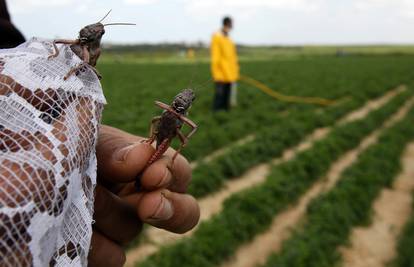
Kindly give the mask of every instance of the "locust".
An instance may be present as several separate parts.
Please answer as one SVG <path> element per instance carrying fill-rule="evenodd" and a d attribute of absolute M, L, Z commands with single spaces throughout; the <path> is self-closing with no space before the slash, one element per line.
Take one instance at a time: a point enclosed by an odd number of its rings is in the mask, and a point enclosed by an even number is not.
<path fill-rule="evenodd" d="M 172 141 L 176 137 L 178 137 L 180 141 L 180 146 L 176 151 L 172 158 L 171 166 L 172 166 L 177 156 L 186 145 L 191 137 L 197 130 L 197 125 L 187 117 L 188 111 L 196 97 L 192 89 L 185 89 L 176 95 L 171 105 L 168 105 L 159 101 L 155 101 L 155 105 L 163 109 L 162 115 L 154 117 L 151 122 L 150 133 L 150 137 L 142 142 L 152 144 L 155 140 L 156 144 L 156 150 L 155 152 L 148 161 L 144 169 L 162 157 L 169 147 Z M 191 131 L 186 135 L 180 130 L 185 123 L 191 128 Z"/>
<path fill-rule="evenodd" d="M 102 77 L 96 69 L 95 67 L 98 59 L 101 53 L 101 48 L 100 48 L 102 36 L 105 34 L 105 26 L 114 25 L 136 25 L 133 23 L 114 23 L 102 24 L 102 21 L 108 16 L 111 11 L 111 9 L 99 22 L 85 26 L 80 30 L 78 38 L 74 40 L 62 39 L 56 39 L 53 41 L 54 53 L 48 57 L 49 59 L 56 58 L 59 54 L 59 50 L 57 44 L 69 44 L 71 49 L 83 62 L 77 66 L 73 67 L 64 77 L 64 80 L 66 80 L 72 75 L 76 73 L 85 67 L 90 67 L 95 73 L 100 80 Z"/>

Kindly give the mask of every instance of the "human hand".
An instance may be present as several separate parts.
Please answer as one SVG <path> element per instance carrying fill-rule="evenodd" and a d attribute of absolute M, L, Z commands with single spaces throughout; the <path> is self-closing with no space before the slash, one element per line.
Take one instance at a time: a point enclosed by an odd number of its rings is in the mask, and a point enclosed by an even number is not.
<path fill-rule="evenodd" d="M 88 260 L 90 266 L 122 266 L 125 261 L 125 253 L 122 247 L 133 239 L 141 232 L 143 222 L 176 233 L 183 233 L 191 229 L 197 224 L 200 214 L 198 204 L 192 196 L 185 194 L 191 178 L 191 169 L 186 159 L 180 155 L 175 160 L 173 166 L 169 168 L 174 151 L 171 147 L 161 159 L 157 161 L 144 170 L 146 163 L 154 152 L 154 148 L 148 144 L 140 143 L 141 138 L 111 127 L 102 125 L 99 130 L 99 135 L 97 147 L 98 171 L 98 182 L 95 195 L 94 215 L 95 223 L 93 227 L 93 233 Z M 135 186 L 135 178 L 141 174 L 140 185 L 141 189 L 138 193 Z"/>

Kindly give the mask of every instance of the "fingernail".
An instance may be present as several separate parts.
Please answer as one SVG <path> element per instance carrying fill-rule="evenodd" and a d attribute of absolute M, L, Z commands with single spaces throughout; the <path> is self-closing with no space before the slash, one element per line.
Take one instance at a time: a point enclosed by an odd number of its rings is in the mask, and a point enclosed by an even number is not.
<path fill-rule="evenodd" d="M 170 219 L 173 215 L 173 207 L 170 201 L 165 197 L 163 193 L 161 193 L 161 201 L 159 206 L 153 216 L 150 217 L 150 220 L 153 221 L 164 221 Z"/>
<path fill-rule="evenodd" d="M 113 154 L 113 158 L 117 161 L 124 161 L 126 160 L 129 153 L 136 145 L 137 144 L 133 144 L 128 146 L 127 146 L 117 151 Z"/>
<path fill-rule="evenodd" d="M 137 174 L 135 181 L 135 187 L 137 191 L 140 191 L 142 186 L 141 181 L 142 177 L 142 173 L 138 175 Z"/>

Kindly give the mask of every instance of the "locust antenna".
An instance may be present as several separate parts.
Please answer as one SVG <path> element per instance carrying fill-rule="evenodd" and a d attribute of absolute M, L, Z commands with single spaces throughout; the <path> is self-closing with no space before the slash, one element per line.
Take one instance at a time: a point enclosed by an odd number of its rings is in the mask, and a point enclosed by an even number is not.
<path fill-rule="evenodd" d="M 195 88 L 202 89 L 210 82 L 214 79 L 213 78 L 209 78 L 209 79 L 202 83 L 198 85 L 196 85 L 194 89 L 195 91 Z"/>
<path fill-rule="evenodd" d="M 104 24 L 103 26 L 118 25 L 137 25 L 134 23 L 107 23 L 109 24 Z"/>
<path fill-rule="evenodd" d="M 112 9 L 110 9 L 108 13 L 107 11 L 107 14 L 97 23 L 100 23 L 111 13 Z"/>
<path fill-rule="evenodd" d="M 191 79 L 190 77 L 189 87 L 187 88 L 192 88 L 194 79 L 195 79 L 196 69 L 196 65 L 194 65 L 192 70 Z"/>

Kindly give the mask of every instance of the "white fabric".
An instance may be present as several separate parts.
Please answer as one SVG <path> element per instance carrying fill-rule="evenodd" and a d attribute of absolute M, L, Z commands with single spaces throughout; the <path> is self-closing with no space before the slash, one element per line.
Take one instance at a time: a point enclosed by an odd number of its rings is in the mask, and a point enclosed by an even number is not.
<path fill-rule="evenodd" d="M 0 50 L 0 266 L 86 266 L 92 232 L 93 200 L 96 181 L 96 162 L 95 149 L 98 125 L 105 100 L 99 80 L 90 68 L 85 67 L 66 81 L 62 78 L 73 68 L 82 62 L 67 45 L 58 45 L 60 53 L 57 58 L 47 59 L 54 51 L 51 41 L 34 38 L 14 49 Z"/>

